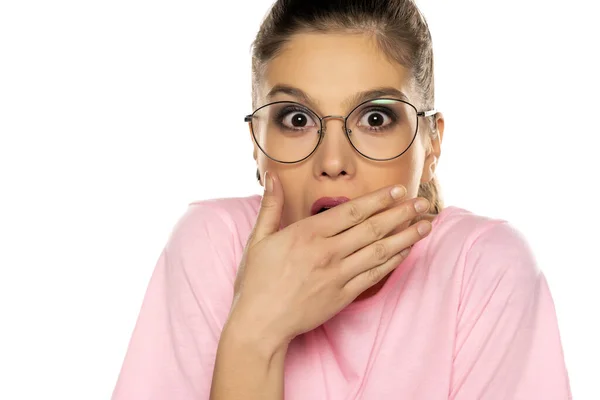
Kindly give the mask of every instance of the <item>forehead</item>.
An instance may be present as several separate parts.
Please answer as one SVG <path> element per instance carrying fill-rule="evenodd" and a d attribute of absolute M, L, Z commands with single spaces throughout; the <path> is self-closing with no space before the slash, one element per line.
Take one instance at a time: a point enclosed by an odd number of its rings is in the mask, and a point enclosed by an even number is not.
<path fill-rule="evenodd" d="M 382 87 L 393 87 L 405 93 L 411 101 L 412 93 L 410 89 L 411 77 L 408 69 L 396 62 L 389 59 L 378 46 L 373 36 L 361 34 L 313 33 L 304 33 L 293 36 L 276 57 L 269 62 L 265 68 L 259 95 L 263 98 L 275 85 L 285 85 L 298 88 L 307 93 L 320 107 L 337 108 L 356 93 Z"/>

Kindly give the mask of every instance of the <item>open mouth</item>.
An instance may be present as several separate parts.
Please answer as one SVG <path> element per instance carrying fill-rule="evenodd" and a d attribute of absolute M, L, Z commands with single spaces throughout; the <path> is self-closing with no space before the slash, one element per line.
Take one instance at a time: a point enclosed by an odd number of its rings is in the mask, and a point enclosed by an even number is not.
<path fill-rule="evenodd" d="M 313 203 L 311 210 L 311 215 L 319 214 L 337 206 L 346 202 L 350 200 L 349 198 L 345 197 L 322 197 Z"/>

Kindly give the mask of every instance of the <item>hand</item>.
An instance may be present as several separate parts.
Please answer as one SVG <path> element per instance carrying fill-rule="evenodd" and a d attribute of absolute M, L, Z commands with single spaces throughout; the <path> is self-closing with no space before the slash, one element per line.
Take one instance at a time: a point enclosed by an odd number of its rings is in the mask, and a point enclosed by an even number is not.
<path fill-rule="evenodd" d="M 252 336 L 273 340 L 275 346 L 285 345 L 296 336 L 315 328 L 335 315 L 364 291 L 377 283 L 399 265 L 407 256 L 411 246 L 429 233 L 432 224 L 426 220 L 409 225 L 429 208 L 429 202 L 425 199 L 425 208 L 417 212 L 414 206 L 418 199 L 401 200 L 406 194 L 405 188 L 399 185 L 394 193 L 391 187 L 386 187 L 290 225 L 278 232 L 283 206 L 283 189 L 275 175 L 267 173 L 265 179 L 265 191 L 256 223 L 247 243 L 235 283 L 233 304 L 228 322 Z M 389 236 L 393 230 L 407 223 L 409 227 Z"/>

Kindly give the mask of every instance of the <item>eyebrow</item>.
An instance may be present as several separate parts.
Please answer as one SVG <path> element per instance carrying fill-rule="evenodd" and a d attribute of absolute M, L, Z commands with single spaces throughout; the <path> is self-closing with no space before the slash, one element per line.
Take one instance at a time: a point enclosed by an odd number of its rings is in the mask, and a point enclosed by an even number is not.
<path fill-rule="evenodd" d="M 393 87 L 379 87 L 360 92 L 359 92 L 346 99 L 342 104 L 345 108 L 349 108 L 354 105 L 370 100 L 383 97 L 392 97 L 408 101 L 408 97 L 401 91 Z M 292 86 L 281 84 L 276 84 L 268 93 L 266 97 L 270 100 L 278 94 L 285 94 L 295 98 L 305 103 L 311 107 L 316 108 L 318 102 L 313 99 L 306 93 L 300 89 Z"/>

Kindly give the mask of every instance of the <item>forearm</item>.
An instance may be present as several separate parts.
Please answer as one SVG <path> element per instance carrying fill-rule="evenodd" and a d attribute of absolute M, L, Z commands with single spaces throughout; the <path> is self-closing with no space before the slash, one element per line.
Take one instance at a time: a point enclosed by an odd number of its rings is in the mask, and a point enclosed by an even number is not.
<path fill-rule="evenodd" d="M 284 363 L 288 345 L 261 338 L 257 338 L 240 328 L 229 326 L 224 329 L 218 346 L 211 390 L 210 400 L 282 400 L 284 391 Z"/>

